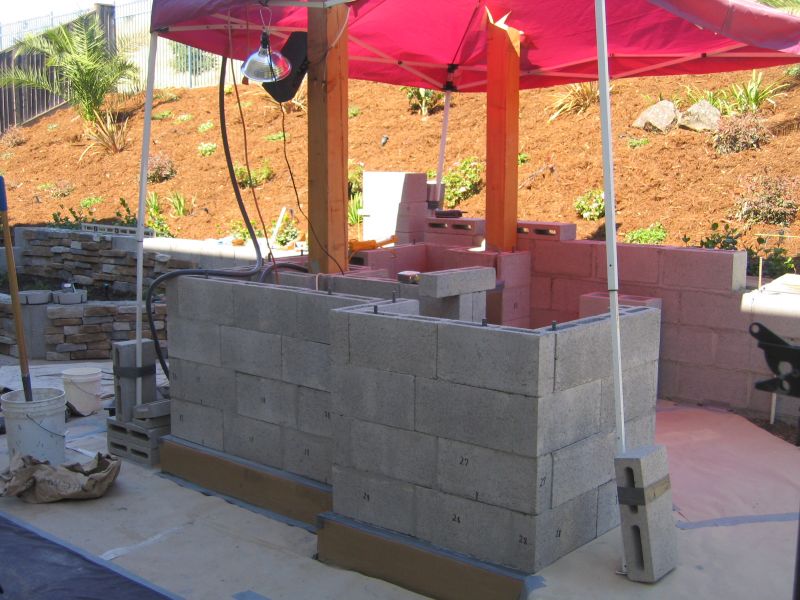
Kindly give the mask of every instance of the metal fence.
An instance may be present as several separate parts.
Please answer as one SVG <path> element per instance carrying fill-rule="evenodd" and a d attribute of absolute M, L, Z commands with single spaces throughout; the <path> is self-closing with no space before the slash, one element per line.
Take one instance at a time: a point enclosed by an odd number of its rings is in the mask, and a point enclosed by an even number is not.
<path fill-rule="evenodd" d="M 153 0 L 136 0 L 114 6 L 99 4 L 95 5 L 102 24 L 109 37 L 109 45 L 114 46 L 138 67 L 139 79 L 120 91 L 139 91 L 145 88 L 148 57 L 150 14 Z M 218 83 L 220 57 L 182 44 L 159 38 L 158 43 L 155 79 L 155 88 L 182 87 L 191 88 L 213 86 Z M 45 91 L 15 86 L 0 88 L 0 134 L 11 126 L 23 124 L 63 104 L 63 100 Z M 4 49 L 0 53 L 0 69 L 17 66 L 27 69 L 44 69 L 44 57 L 35 55 L 14 56 L 13 44 L 23 36 L 41 33 L 52 27 L 70 22 L 92 11 L 83 11 L 59 16 L 51 15 L 8 25 L 0 30 L 0 40 Z M 240 63 L 236 60 L 235 68 L 228 72 L 228 82 L 232 81 L 233 73 L 238 72 Z"/>

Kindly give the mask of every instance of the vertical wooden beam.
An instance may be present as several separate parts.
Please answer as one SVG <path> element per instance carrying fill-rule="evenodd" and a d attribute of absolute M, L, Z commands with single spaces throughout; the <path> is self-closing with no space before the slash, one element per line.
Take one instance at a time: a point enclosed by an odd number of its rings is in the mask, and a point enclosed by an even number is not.
<path fill-rule="evenodd" d="M 505 25 L 505 17 L 494 23 L 490 15 L 488 25 L 487 88 L 486 216 L 486 247 L 493 250 L 510 251 L 517 246 L 517 220 L 519 125 L 520 31 Z"/>
<path fill-rule="evenodd" d="M 331 273 L 347 268 L 347 199 L 348 118 L 347 114 L 348 92 L 348 68 L 346 18 L 348 9 L 344 4 L 329 8 L 308 8 L 308 132 L 309 254 L 309 265 L 312 272 Z"/>

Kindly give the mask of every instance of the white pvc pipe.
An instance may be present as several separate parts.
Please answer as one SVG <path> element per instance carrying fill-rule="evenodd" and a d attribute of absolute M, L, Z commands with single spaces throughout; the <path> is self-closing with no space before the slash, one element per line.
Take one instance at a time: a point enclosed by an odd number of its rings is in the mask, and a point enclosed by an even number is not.
<path fill-rule="evenodd" d="M 156 53 L 158 37 L 157 33 L 153 32 L 150 39 L 143 132 L 141 156 L 139 179 L 139 192 L 137 218 L 136 304 L 136 318 L 135 322 L 136 344 L 136 368 L 142 368 L 142 314 L 143 292 L 143 247 L 144 237 L 148 163 L 151 132 L 151 120 L 153 103 Z M 136 377 L 136 405 L 142 404 L 142 383 L 141 376 Z"/>
<path fill-rule="evenodd" d="M 445 92 L 444 105 L 444 110 L 437 168 L 435 195 L 437 203 L 441 203 L 441 184 L 443 176 L 443 172 L 445 156 L 447 134 L 448 130 L 451 95 L 452 91 L 448 90 Z"/>
<path fill-rule="evenodd" d="M 612 366 L 617 454 L 624 453 L 626 448 L 625 433 L 624 404 L 622 384 L 622 376 L 617 257 L 615 199 L 609 80 L 605 0 L 595 0 L 595 6 L 598 65 L 603 169 L 604 173 L 605 219 L 607 270 L 607 280 L 610 304 Z M 621 572 L 626 573 L 628 568 L 623 547 Z"/>

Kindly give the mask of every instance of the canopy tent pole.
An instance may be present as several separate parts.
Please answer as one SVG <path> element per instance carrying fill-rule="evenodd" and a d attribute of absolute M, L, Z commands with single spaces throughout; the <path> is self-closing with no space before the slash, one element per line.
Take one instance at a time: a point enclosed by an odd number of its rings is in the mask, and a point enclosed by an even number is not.
<path fill-rule="evenodd" d="M 151 134 L 151 119 L 153 103 L 156 53 L 157 49 L 158 33 L 152 32 L 150 38 L 143 133 L 139 179 L 139 192 L 137 218 L 136 303 L 136 318 L 135 322 L 136 342 L 135 356 L 137 370 L 142 368 L 142 314 L 143 292 L 143 250 L 145 219 L 145 213 L 149 151 L 149 146 Z M 141 377 L 137 375 L 136 380 L 136 405 L 142 404 L 142 382 Z"/>
<path fill-rule="evenodd" d="M 611 122 L 609 73 L 608 64 L 605 0 L 595 0 L 597 46 L 603 168 L 604 178 L 607 285 L 609 294 L 610 306 L 612 363 L 612 376 L 614 395 L 616 450 L 617 455 L 624 453 L 626 448 L 621 356 L 620 323 L 619 311 L 615 199 L 613 156 Z M 623 547 L 621 573 L 627 573 L 627 563 Z"/>
<path fill-rule="evenodd" d="M 442 196 L 441 187 L 445 157 L 447 135 L 448 129 L 451 98 L 452 90 L 446 90 L 444 100 L 444 111 L 438 158 L 436 180 L 435 199 L 438 206 L 441 207 Z"/>

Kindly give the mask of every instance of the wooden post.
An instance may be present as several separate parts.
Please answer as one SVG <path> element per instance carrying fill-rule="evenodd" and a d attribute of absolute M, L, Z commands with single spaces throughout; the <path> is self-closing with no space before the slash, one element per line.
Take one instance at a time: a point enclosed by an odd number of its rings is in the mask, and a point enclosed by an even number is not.
<path fill-rule="evenodd" d="M 331 273 L 347 268 L 347 201 L 348 117 L 347 113 L 348 93 L 348 69 L 346 20 L 347 8 L 344 4 L 328 8 L 308 8 L 308 17 L 308 138 L 309 256 L 309 267 L 312 272 Z M 345 27 L 337 42 L 336 37 Z"/>
<path fill-rule="evenodd" d="M 487 78 L 487 136 L 486 181 L 486 247 L 491 250 L 510 251 L 517 246 L 517 216 L 519 128 L 519 96 L 520 32 L 504 23 L 507 15 L 495 23 L 489 14 L 488 29 Z"/>

